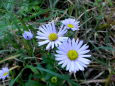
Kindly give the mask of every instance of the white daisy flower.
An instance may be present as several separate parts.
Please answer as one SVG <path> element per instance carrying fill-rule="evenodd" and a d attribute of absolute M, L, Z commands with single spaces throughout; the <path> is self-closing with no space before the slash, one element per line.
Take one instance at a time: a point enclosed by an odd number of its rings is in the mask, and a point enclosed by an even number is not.
<path fill-rule="evenodd" d="M 9 77 L 9 70 L 6 66 L 4 69 L 3 67 L 1 71 L 0 69 L 0 79 L 4 79 L 3 80 L 8 77 Z"/>
<path fill-rule="evenodd" d="M 56 30 L 56 28 L 54 22 L 50 22 L 50 23 L 40 26 L 39 29 L 40 31 L 37 32 L 38 37 L 37 35 L 36 38 L 43 41 L 39 42 L 38 41 L 39 46 L 41 46 L 47 44 L 46 49 L 47 50 L 51 48 L 53 49 L 55 45 L 57 47 L 59 45 L 65 40 L 69 37 L 63 37 L 63 36 L 67 31 L 65 27 L 63 26 L 62 25 L 58 33 Z"/>
<path fill-rule="evenodd" d="M 65 25 L 67 29 L 72 29 L 73 31 L 78 30 L 79 30 L 80 25 L 79 27 L 79 21 L 76 20 L 71 18 L 67 18 L 69 19 L 66 19 L 62 21 L 61 21 L 63 25 Z"/>
<path fill-rule="evenodd" d="M 87 68 L 87 66 L 91 61 L 87 59 L 87 57 L 91 57 L 91 55 L 87 54 L 90 50 L 89 50 L 87 45 L 85 43 L 83 46 L 83 41 L 81 40 L 80 42 L 78 38 L 77 40 L 74 39 L 70 40 L 72 39 L 68 39 L 68 40 L 64 42 L 59 46 L 57 52 L 56 50 L 57 54 L 54 56 L 56 56 L 56 60 L 60 62 L 57 64 L 62 64 L 62 68 L 66 67 L 66 69 L 67 71 L 75 73 L 76 72 L 80 70 L 83 71 L 86 66 Z"/>

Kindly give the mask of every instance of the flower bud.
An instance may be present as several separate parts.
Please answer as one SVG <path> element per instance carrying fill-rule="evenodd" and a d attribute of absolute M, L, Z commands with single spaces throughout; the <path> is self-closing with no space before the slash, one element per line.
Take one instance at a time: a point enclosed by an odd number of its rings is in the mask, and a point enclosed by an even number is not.
<path fill-rule="evenodd" d="M 52 84 L 53 83 L 57 83 L 58 78 L 55 76 L 54 75 L 51 79 Z"/>
<path fill-rule="evenodd" d="M 33 38 L 33 34 L 29 31 L 24 31 L 23 36 L 26 40 L 31 40 Z"/>

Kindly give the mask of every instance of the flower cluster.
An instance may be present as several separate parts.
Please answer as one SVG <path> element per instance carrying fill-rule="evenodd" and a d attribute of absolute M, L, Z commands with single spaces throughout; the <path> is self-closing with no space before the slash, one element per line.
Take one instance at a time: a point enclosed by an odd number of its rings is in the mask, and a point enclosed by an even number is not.
<path fill-rule="evenodd" d="M 70 38 L 65 36 L 65 34 L 67 34 L 69 29 L 73 31 L 78 30 L 79 30 L 79 21 L 78 21 L 74 19 L 69 18 L 67 19 L 66 19 L 60 22 L 62 23 L 60 28 L 57 30 L 55 23 L 56 22 L 50 22 L 50 23 L 39 26 L 39 31 L 37 31 L 37 35 L 36 37 L 38 40 L 38 44 L 39 46 L 46 45 L 47 43 L 46 50 L 54 49 L 52 48 L 57 47 L 56 53 L 55 56 L 55 60 L 59 62 L 57 63 L 62 65 L 62 68 L 66 67 L 66 70 L 70 72 L 75 73 L 80 70 L 83 71 L 86 66 L 87 68 L 87 66 L 91 61 L 86 57 L 90 57 L 92 56 L 88 54 L 86 54 L 90 52 L 89 47 L 87 44 L 83 44 L 83 41 L 78 39 L 77 40 L 73 39 L 75 38 L 71 39 Z"/>
<path fill-rule="evenodd" d="M 9 77 L 9 69 L 6 67 L 5 67 L 1 69 L 0 72 L 0 79 L 4 79 L 3 80 L 8 77 Z"/>

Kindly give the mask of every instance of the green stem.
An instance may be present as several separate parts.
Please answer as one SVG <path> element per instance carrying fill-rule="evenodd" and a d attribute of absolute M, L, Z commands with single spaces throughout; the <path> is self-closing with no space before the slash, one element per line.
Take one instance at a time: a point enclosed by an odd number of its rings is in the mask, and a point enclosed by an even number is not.
<path fill-rule="evenodd" d="M 2 82 L 3 82 L 3 86 L 6 86 L 4 79 Z"/>

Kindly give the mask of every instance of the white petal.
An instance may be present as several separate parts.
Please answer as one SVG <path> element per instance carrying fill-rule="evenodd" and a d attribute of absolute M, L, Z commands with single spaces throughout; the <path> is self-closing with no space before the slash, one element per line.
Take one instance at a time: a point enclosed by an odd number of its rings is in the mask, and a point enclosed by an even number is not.
<path fill-rule="evenodd" d="M 46 29 L 45 25 L 43 25 L 39 27 L 40 31 L 42 31 L 42 33 L 49 34 L 49 32 L 47 28 Z"/>
<path fill-rule="evenodd" d="M 76 45 L 78 45 L 79 39 L 76 40 Z"/>
<path fill-rule="evenodd" d="M 77 45 L 76 47 L 76 51 L 79 50 L 80 46 L 81 47 L 83 43 L 82 39 Z"/>
<path fill-rule="evenodd" d="M 62 24 L 67 25 L 69 23 L 67 19 L 66 19 L 62 21 L 61 20 Z"/>
<path fill-rule="evenodd" d="M 63 61 L 60 61 L 58 64 L 58 65 L 63 64 Z"/>
<path fill-rule="evenodd" d="M 55 42 L 56 46 L 58 46 L 62 43 L 60 41 L 56 40 Z"/>
<path fill-rule="evenodd" d="M 70 61 L 68 60 L 66 68 L 66 70 L 69 70 L 71 66 L 70 65 Z"/>
<path fill-rule="evenodd" d="M 62 25 L 58 33 L 59 36 L 62 36 L 67 32 L 66 27 L 65 27 Z M 63 28 L 63 29 L 62 30 L 62 28 Z"/>
<path fill-rule="evenodd" d="M 71 28 L 73 32 L 74 31 L 78 29 L 77 28 Z"/>
<path fill-rule="evenodd" d="M 69 49 L 70 49 L 68 45 L 65 45 L 61 46 L 61 44 L 58 48 L 58 50 L 62 51 L 66 53 L 67 53 Z"/>
<path fill-rule="evenodd" d="M 74 61 L 74 65 L 75 65 L 74 69 L 74 73 L 77 71 L 79 71 L 79 69 L 76 64 L 76 61 Z"/>
<path fill-rule="evenodd" d="M 37 39 L 45 39 L 45 40 L 49 38 L 45 37 L 36 36 Z"/>
<path fill-rule="evenodd" d="M 59 54 L 67 55 L 66 54 L 66 53 L 62 51 L 57 50 L 56 52 Z"/>
<path fill-rule="evenodd" d="M 46 31 L 43 27 L 42 29 L 42 25 L 41 27 L 40 25 L 38 29 L 42 32 L 46 32 Z"/>
<path fill-rule="evenodd" d="M 52 43 L 50 41 L 49 43 L 46 47 L 46 50 L 49 50 L 51 46 Z"/>
<path fill-rule="evenodd" d="M 86 50 L 89 46 L 88 46 L 85 44 L 78 50 L 79 52 L 82 51 Z"/>
<path fill-rule="evenodd" d="M 52 28 L 52 23 L 55 23 L 53 22 L 52 22 L 48 24 L 48 26 L 50 29 L 52 33 L 56 33 L 54 30 L 53 26 Z"/>
<path fill-rule="evenodd" d="M 78 58 L 78 61 L 80 61 L 85 64 L 89 64 L 91 61 L 87 59 L 83 58 Z"/>
<path fill-rule="evenodd" d="M 62 65 L 62 69 L 63 68 L 67 65 L 67 62 L 66 59 Z"/>
<path fill-rule="evenodd" d="M 91 57 L 91 55 L 79 55 L 80 58 L 87 57 Z"/>
<path fill-rule="evenodd" d="M 63 42 L 67 40 L 69 38 L 67 37 L 59 37 L 57 41 Z"/>
<path fill-rule="evenodd" d="M 56 40 L 55 42 L 55 46 L 58 47 L 58 44 Z"/>
<path fill-rule="evenodd" d="M 39 46 L 46 44 L 50 41 L 48 40 L 44 40 L 46 41 L 38 42 Z"/>
<path fill-rule="evenodd" d="M 71 39 L 68 39 L 68 46 L 71 51 L 73 49 L 72 44 L 72 43 Z"/>
<path fill-rule="evenodd" d="M 50 28 L 49 24 L 47 24 L 45 25 L 49 32 L 52 33 L 53 33 L 52 28 Z"/>
<path fill-rule="evenodd" d="M 37 31 L 37 35 L 44 37 L 47 37 L 47 34 Z"/>
<path fill-rule="evenodd" d="M 79 52 L 81 54 L 85 54 L 89 52 L 91 50 L 87 50 Z"/>
<path fill-rule="evenodd" d="M 79 63 L 76 62 L 76 64 L 79 69 L 80 70 L 84 70 L 84 66 L 83 68 Z"/>
<path fill-rule="evenodd" d="M 55 34 L 56 32 L 55 23 L 53 21 L 52 23 L 52 29 Z"/>
<path fill-rule="evenodd" d="M 72 47 L 75 48 L 75 43 L 76 45 L 74 37 L 72 40 Z"/>
<path fill-rule="evenodd" d="M 74 68 L 75 66 L 73 61 L 72 60 L 70 64 L 71 66 L 69 70 L 71 72 L 75 71 L 74 70 Z"/>
<path fill-rule="evenodd" d="M 66 55 L 55 54 L 55 56 L 60 58 L 61 57 L 66 57 Z"/>
<path fill-rule="evenodd" d="M 54 47 L 54 42 L 52 42 L 52 50 Z"/>
<path fill-rule="evenodd" d="M 87 65 L 79 61 L 77 62 L 84 67 L 87 67 Z"/>

